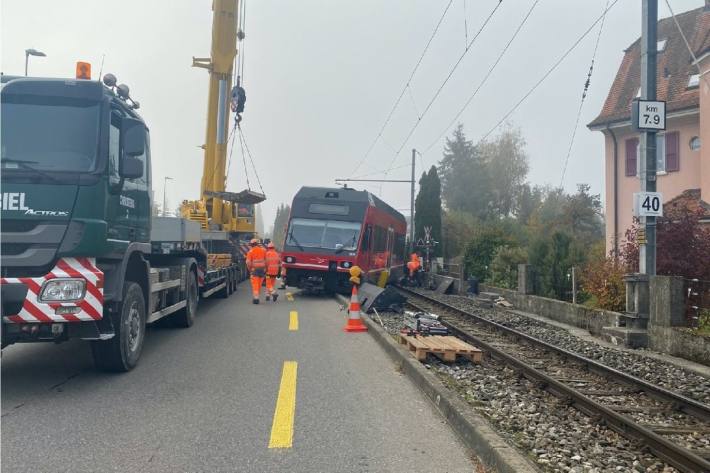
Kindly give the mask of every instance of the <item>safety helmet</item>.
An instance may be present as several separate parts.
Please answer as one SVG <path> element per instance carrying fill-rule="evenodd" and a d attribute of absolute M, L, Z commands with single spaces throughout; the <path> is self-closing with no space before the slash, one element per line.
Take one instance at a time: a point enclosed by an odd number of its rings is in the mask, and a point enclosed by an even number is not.
<path fill-rule="evenodd" d="M 257 246 L 259 243 L 258 239 L 254 238 L 252 240 L 251 238 L 250 245 L 253 246 Z"/>
<path fill-rule="evenodd" d="M 275 247 L 274 243 L 273 242 L 269 242 L 267 245 L 267 248 L 272 249 L 276 248 Z"/>

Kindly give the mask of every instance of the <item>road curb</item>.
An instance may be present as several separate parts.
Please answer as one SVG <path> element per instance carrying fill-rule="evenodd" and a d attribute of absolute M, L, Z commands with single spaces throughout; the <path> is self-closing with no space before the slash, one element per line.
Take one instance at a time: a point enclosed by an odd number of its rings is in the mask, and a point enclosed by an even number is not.
<path fill-rule="evenodd" d="M 383 328 L 368 317 L 363 317 L 369 333 L 387 353 L 393 361 L 401 367 L 401 371 L 426 395 L 468 448 L 472 451 L 488 466 L 502 473 L 539 473 L 538 469 L 521 454 L 494 431 L 483 417 L 477 414 L 463 401 L 420 363 L 413 358 L 408 351 L 395 341 Z M 350 301 L 342 295 L 337 295 L 337 300 L 346 307 Z"/>

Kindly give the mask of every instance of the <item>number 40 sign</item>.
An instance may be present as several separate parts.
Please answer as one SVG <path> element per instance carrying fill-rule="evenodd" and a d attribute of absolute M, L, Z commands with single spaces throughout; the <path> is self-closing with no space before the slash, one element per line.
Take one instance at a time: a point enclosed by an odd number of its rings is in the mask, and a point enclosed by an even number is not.
<path fill-rule="evenodd" d="M 663 201 L 661 193 L 655 192 L 640 192 L 638 193 L 634 193 L 634 216 L 640 217 L 645 216 L 653 216 L 658 217 L 663 216 Z"/>

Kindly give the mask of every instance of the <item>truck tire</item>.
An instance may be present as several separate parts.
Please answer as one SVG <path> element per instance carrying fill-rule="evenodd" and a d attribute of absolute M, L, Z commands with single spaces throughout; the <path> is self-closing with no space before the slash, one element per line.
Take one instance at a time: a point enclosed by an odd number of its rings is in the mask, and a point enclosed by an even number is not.
<path fill-rule="evenodd" d="M 111 315 L 115 333 L 114 337 L 108 340 L 92 342 L 92 354 L 97 368 L 107 371 L 124 372 L 131 370 L 137 365 L 142 349 L 145 336 L 146 324 L 146 315 L 144 295 L 139 285 L 134 282 L 126 281 L 123 288 L 123 299 L 118 312 Z"/>
<path fill-rule="evenodd" d="M 195 319 L 199 297 L 198 285 L 196 276 L 194 272 L 190 270 L 188 277 L 186 291 L 186 306 L 177 312 L 171 317 L 176 327 L 187 328 L 192 326 Z"/>
<path fill-rule="evenodd" d="M 234 276 L 233 274 L 230 270 L 228 273 L 227 280 L 227 296 L 231 296 L 232 295 L 234 286 L 233 287 Z"/>

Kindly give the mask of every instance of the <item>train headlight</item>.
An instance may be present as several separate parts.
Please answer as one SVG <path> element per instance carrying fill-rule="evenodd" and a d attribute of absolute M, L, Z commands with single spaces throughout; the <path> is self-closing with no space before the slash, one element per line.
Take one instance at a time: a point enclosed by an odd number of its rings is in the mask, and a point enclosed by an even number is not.
<path fill-rule="evenodd" d="M 349 269 L 352 265 L 352 263 L 348 261 L 345 261 L 341 263 L 341 266 L 346 269 Z"/>
<path fill-rule="evenodd" d="M 284 260 L 287 263 L 292 264 L 290 263 L 295 263 L 295 258 L 291 256 L 286 256 Z"/>
<path fill-rule="evenodd" d="M 63 279 L 53 279 L 45 282 L 40 293 L 39 302 L 68 302 L 81 300 L 85 296 L 86 282 L 84 279 Z"/>

